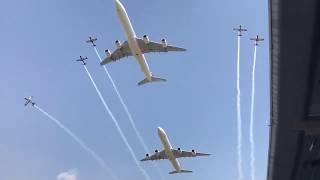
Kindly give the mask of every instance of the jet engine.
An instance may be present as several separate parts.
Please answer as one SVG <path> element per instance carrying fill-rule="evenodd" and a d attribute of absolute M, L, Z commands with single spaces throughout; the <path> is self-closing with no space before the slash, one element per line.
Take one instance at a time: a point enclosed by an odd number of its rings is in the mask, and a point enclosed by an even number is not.
<path fill-rule="evenodd" d="M 111 53 L 109 49 L 106 49 L 105 52 L 106 56 L 109 57 L 111 56 Z"/>
<path fill-rule="evenodd" d="M 196 153 L 194 149 L 192 149 L 191 153 L 192 151 L 192 156 L 196 156 Z"/>
<path fill-rule="evenodd" d="M 149 158 L 149 154 L 146 154 L 146 157 Z"/>
<path fill-rule="evenodd" d="M 166 39 L 162 39 L 162 45 L 163 47 L 167 47 L 167 44 Z"/>
<path fill-rule="evenodd" d="M 179 154 L 183 153 L 182 152 L 181 148 L 179 148 L 181 147 L 177 148 Z"/>
<path fill-rule="evenodd" d="M 158 150 L 156 148 L 155 153 L 156 156 L 159 160 L 159 154 L 160 154 Z"/>
<path fill-rule="evenodd" d="M 143 38 L 144 43 L 147 44 L 150 42 L 149 39 L 150 38 L 146 35 L 144 35 Z"/>
<path fill-rule="evenodd" d="M 121 48 L 121 42 L 118 40 L 115 41 L 116 46 L 118 49 Z"/>

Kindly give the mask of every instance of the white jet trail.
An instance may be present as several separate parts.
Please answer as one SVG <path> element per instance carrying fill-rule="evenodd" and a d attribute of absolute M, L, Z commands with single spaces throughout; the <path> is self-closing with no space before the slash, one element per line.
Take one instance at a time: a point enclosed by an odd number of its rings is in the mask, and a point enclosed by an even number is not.
<path fill-rule="evenodd" d="M 241 113 L 240 94 L 240 36 L 238 36 L 237 42 L 238 46 L 237 53 L 237 129 L 238 143 L 237 147 L 238 153 L 238 180 L 242 180 L 243 179 L 242 156 L 242 126 Z"/>
<path fill-rule="evenodd" d="M 103 66 L 104 69 L 115 91 L 119 100 L 123 107 L 126 113 L 133 128 L 139 140 L 143 147 L 146 152 L 149 152 L 149 150 L 137 128 L 131 114 L 128 109 L 127 106 L 124 101 L 118 89 L 113 80 L 113 79 L 110 74 L 106 68 L 106 66 Z M 102 59 L 97 50 L 95 46 L 94 48 L 95 52 L 98 57 L 101 63 Z"/>
<path fill-rule="evenodd" d="M 140 133 L 139 132 L 138 128 L 136 126 L 132 116 L 118 89 L 114 81 L 106 67 L 107 66 L 103 66 L 105 72 L 113 87 L 115 92 L 116 92 L 118 98 L 127 115 L 132 127 L 133 128 L 135 133 L 144 149 L 145 152 L 151 152 L 144 141 Z M 162 180 L 164 180 L 163 174 L 162 173 L 158 165 L 154 163 L 153 163 L 155 167 L 160 175 Z M 97 48 L 95 46 L 93 47 L 96 54 L 100 61 L 101 63 L 102 61 L 102 59 L 99 53 L 98 52 Z"/>
<path fill-rule="evenodd" d="M 89 147 L 78 137 L 69 129 L 62 124 L 62 123 L 45 111 L 36 105 L 33 106 L 55 123 L 63 130 L 74 140 L 90 155 L 98 162 L 100 166 L 108 172 L 112 177 L 112 179 L 117 180 L 118 180 L 118 177 L 114 174 L 112 172 L 111 168 L 109 168 L 106 162 L 93 150 Z"/>
<path fill-rule="evenodd" d="M 251 169 L 251 180 L 255 180 L 255 145 L 253 132 L 254 130 L 254 110 L 255 92 L 255 77 L 256 61 L 257 45 L 255 45 L 254 48 L 253 68 L 252 71 L 252 86 L 251 99 L 251 103 L 250 120 L 250 128 L 249 132 L 250 136 L 251 156 L 251 163 L 250 161 Z"/>
<path fill-rule="evenodd" d="M 134 152 L 122 130 L 116 119 L 113 114 L 109 107 L 105 101 L 100 91 L 96 85 L 96 84 L 86 66 L 83 66 L 95 89 L 99 97 L 105 108 L 112 120 L 115 125 L 117 130 L 121 137 L 123 141 L 127 147 L 135 163 L 139 169 L 145 177 L 148 180 L 150 180 L 150 177 L 145 170 L 141 167 L 137 158 L 134 153 Z"/>

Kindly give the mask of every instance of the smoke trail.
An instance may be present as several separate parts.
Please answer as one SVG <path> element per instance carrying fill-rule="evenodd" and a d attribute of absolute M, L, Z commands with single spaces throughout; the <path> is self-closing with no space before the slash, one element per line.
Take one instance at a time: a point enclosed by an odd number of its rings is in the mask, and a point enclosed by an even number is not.
<path fill-rule="evenodd" d="M 108 71 L 104 65 L 103 67 L 115 91 L 119 100 L 125 111 L 134 130 L 139 140 L 143 147 L 146 152 L 150 152 L 141 135 L 139 132 L 139 131 L 136 126 L 131 114 L 128 109 L 127 106 L 124 101 L 118 89 L 113 80 L 113 79 Z M 94 48 L 95 52 L 98 57 L 101 63 L 102 59 L 99 54 L 95 46 Z"/>
<path fill-rule="evenodd" d="M 150 178 L 146 171 L 141 167 L 137 158 L 135 155 L 133 150 L 123 132 L 116 119 L 111 111 L 109 107 L 105 101 L 100 91 L 96 85 L 91 75 L 86 66 L 83 66 L 95 89 L 98 95 L 106 110 L 111 118 L 117 129 L 117 130 L 121 137 L 123 141 L 127 147 L 135 163 L 139 169 L 145 177 L 148 180 L 150 180 Z"/>
<path fill-rule="evenodd" d="M 62 123 L 45 111 L 39 107 L 35 105 L 33 106 L 55 123 L 63 130 L 74 140 L 90 155 L 98 162 L 100 166 L 104 169 L 111 175 L 114 180 L 118 180 L 118 177 L 113 174 L 111 168 L 109 168 L 104 160 L 94 151 L 89 147 L 78 137 L 69 129 L 62 124 Z"/>
<path fill-rule="evenodd" d="M 110 81 L 114 89 L 121 104 L 125 111 L 126 115 L 127 115 L 132 127 L 133 127 L 135 133 L 144 149 L 144 151 L 149 153 L 150 151 L 143 139 L 136 126 L 132 116 L 118 89 L 114 81 L 106 67 L 107 66 L 103 66 L 104 70 Z M 154 163 L 153 163 L 161 177 L 161 179 L 164 179 L 163 175 L 158 165 Z M 96 54 L 100 61 L 101 63 L 102 61 L 102 59 L 99 53 L 98 52 L 96 47 L 93 47 Z"/>
<path fill-rule="evenodd" d="M 257 45 L 255 45 L 254 50 L 253 66 L 252 73 L 252 87 L 251 100 L 251 104 L 250 121 L 250 131 L 249 129 L 250 134 L 250 138 L 251 154 L 251 160 L 250 164 L 251 166 L 251 180 L 255 180 L 255 144 L 253 135 L 254 125 L 254 116 L 253 118 L 254 113 L 254 109 L 255 93 L 255 75 L 256 61 Z"/>
<path fill-rule="evenodd" d="M 240 36 L 238 36 L 237 42 L 238 46 L 237 55 L 237 129 L 238 143 L 237 147 L 238 153 L 238 180 L 242 180 L 243 179 L 242 164 L 242 126 L 241 113 L 240 94 Z"/>

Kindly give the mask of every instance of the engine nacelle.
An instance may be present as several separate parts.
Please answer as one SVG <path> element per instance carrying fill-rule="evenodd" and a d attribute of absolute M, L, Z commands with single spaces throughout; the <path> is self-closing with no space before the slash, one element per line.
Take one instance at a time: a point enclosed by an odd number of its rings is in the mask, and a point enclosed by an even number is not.
<path fill-rule="evenodd" d="M 146 35 L 144 35 L 143 38 L 144 43 L 147 44 L 150 42 L 149 39 L 150 38 Z"/>
<path fill-rule="evenodd" d="M 162 40 L 162 45 L 163 47 L 167 47 L 167 44 L 166 39 L 162 39 L 161 42 Z"/>
<path fill-rule="evenodd" d="M 196 153 L 194 149 L 192 149 L 191 153 L 192 151 L 192 156 L 196 156 Z"/>
<path fill-rule="evenodd" d="M 118 49 L 121 48 L 121 42 L 118 40 L 115 41 L 116 46 Z"/>
<path fill-rule="evenodd" d="M 158 150 L 156 148 L 155 153 L 156 159 L 160 159 L 160 154 Z"/>
<path fill-rule="evenodd" d="M 146 154 L 146 157 L 149 158 L 149 154 Z"/>
<path fill-rule="evenodd" d="M 159 156 L 159 152 L 156 148 L 155 153 L 156 154 L 154 155 Z"/>
<path fill-rule="evenodd" d="M 111 56 L 111 53 L 109 49 L 106 49 L 105 52 L 106 56 L 109 57 Z"/>
<path fill-rule="evenodd" d="M 177 148 L 179 154 L 183 153 L 182 152 L 181 148 L 179 148 L 181 147 Z"/>

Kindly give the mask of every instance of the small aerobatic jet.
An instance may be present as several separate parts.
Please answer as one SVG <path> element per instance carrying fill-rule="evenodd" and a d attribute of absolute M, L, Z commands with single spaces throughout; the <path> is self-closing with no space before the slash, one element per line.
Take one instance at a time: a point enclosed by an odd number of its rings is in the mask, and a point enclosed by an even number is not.
<path fill-rule="evenodd" d="M 247 31 L 247 29 L 242 28 L 242 25 L 239 25 L 239 28 L 233 28 L 233 30 L 238 32 L 238 36 L 242 36 L 242 32 Z"/>
<path fill-rule="evenodd" d="M 259 41 L 263 41 L 264 39 L 263 38 L 259 38 L 258 34 L 256 37 L 257 38 L 250 38 L 250 40 L 255 41 L 255 45 L 258 46 L 259 44 L 258 43 Z"/>
<path fill-rule="evenodd" d="M 91 43 L 93 47 L 94 46 L 95 48 L 96 44 L 93 42 L 97 41 L 97 38 L 92 38 L 90 35 L 89 40 L 86 41 L 86 43 Z"/>
<path fill-rule="evenodd" d="M 86 57 L 84 57 L 80 56 L 80 59 L 75 60 L 78 61 L 82 62 L 82 65 L 86 65 L 87 64 L 85 60 L 89 59 Z"/>
<path fill-rule="evenodd" d="M 33 107 L 36 103 L 32 101 L 33 96 L 28 96 L 30 97 L 26 97 L 24 98 L 26 101 L 24 105 L 26 106 L 30 103 Z"/>
<path fill-rule="evenodd" d="M 175 170 L 169 173 L 170 174 L 183 173 L 190 173 L 193 171 L 185 170 L 181 169 L 181 167 L 177 159 L 177 158 L 190 157 L 204 156 L 208 156 L 211 154 L 199 153 L 194 150 L 188 151 L 184 151 L 180 149 L 182 148 L 173 149 L 165 132 L 161 127 L 158 127 L 157 130 L 158 130 L 158 134 L 162 143 L 164 147 L 164 150 L 161 151 L 155 150 L 155 154 L 149 156 L 149 154 L 146 154 L 146 157 L 140 161 L 159 160 L 164 159 L 168 159 L 171 163 L 175 169 Z"/>
<path fill-rule="evenodd" d="M 107 49 L 105 52 L 107 57 L 101 62 L 101 66 L 117 60 L 130 56 L 134 56 L 137 60 L 139 64 L 141 69 L 145 76 L 145 79 L 139 82 L 138 85 L 141 85 L 152 82 L 166 81 L 166 79 L 156 77 L 151 73 L 145 57 L 144 55 L 145 53 L 158 52 L 181 51 L 186 51 L 186 49 L 172 46 L 167 44 L 166 40 L 162 39 L 160 43 L 156 42 L 150 41 L 147 35 L 144 35 L 143 38 L 138 38 L 136 35 L 124 6 L 122 4 L 119 0 L 115 0 L 116 10 L 118 14 L 121 23 L 127 36 L 127 40 L 122 43 L 119 40 L 115 41 L 116 47 L 117 49 L 112 53 Z"/>

